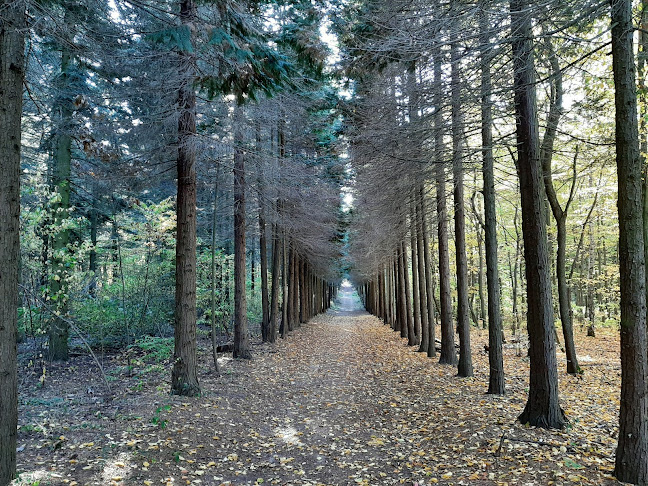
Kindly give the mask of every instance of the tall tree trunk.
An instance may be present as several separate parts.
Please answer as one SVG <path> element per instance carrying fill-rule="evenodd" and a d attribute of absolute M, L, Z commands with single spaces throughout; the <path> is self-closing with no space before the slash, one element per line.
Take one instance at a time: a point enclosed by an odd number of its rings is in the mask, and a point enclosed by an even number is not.
<path fill-rule="evenodd" d="M 425 288 L 427 308 L 428 338 L 428 342 L 427 353 L 428 357 L 436 357 L 435 329 L 436 321 L 435 315 L 434 286 L 433 281 L 432 258 L 428 231 L 425 201 L 425 193 L 422 183 L 419 189 L 419 207 L 421 230 L 423 241 L 423 252 L 425 272 Z"/>
<path fill-rule="evenodd" d="M 399 323 L 398 328 L 401 338 L 408 338 L 408 324 L 406 300 L 405 272 L 404 268 L 402 247 L 399 243 L 397 253 L 398 294 L 399 318 Z"/>
<path fill-rule="evenodd" d="M 271 286 L 270 309 L 268 341 L 272 343 L 276 342 L 279 318 L 279 303 L 281 267 L 281 249 L 282 243 L 280 237 L 280 232 L 276 224 L 273 224 L 272 237 L 273 244 L 272 249 L 272 281 Z"/>
<path fill-rule="evenodd" d="M 0 486 L 8 486 L 15 476 L 18 414 L 17 359 L 17 317 L 20 247 L 19 234 L 20 194 L 21 126 L 24 59 L 25 6 L 22 2 L 2 0 L 0 6 L 0 82 L 0 175 L 0 246 L 0 418 Z"/>
<path fill-rule="evenodd" d="M 260 275 L 261 285 L 262 315 L 261 329 L 263 342 L 270 342 L 270 312 L 268 280 L 268 255 L 267 246 L 266 209 L 266 194 L 265 183 L 263 175 L 263 157 L 257 157 L 258 163 L 258 172 L 259 192 L 258 196 L 259 208 L 258 216 L 259 232 Z M 257 153 L 262 153 L 262 148 L 261 125 L 257 121 L 255 140 Z"/>
<path fill-rule="evenodd" d="M 245 192 L 246 188 L 245 175 L 245 152 L 243 145 L 242 122 L 242 107 L 236 105 L 233 118 L 234 126 L 234 202 L 234 333 L 233 358 L 250 359 L 251 355 L 247 316 L 246 277 L 246 211 Z"/>
<path fill-rule="evenodd" d="M 295 248 L 291 248 L 291 269 L 292 297 L 290 308 L 291 310 L 291 330 L 300 327 L 299 312 L 299 256 Z"/>
<path fill-rule="evenodd" d="M 411 213 L 410 244 L 411 259 L 412 287 L 412 298 L 413 316 L 415 340 L 415 344 L 421 344 L 421 326 L 420 303 L 420 289 L 418 267 L 417 239 L 416 230 L 416 225 L 415 202 L 412 196 L 410 215 Z"/>
<path fill-rule="evenodd" d="M 304 258 L 300 257 L 299 260 L 299 290 L 300 288 L 299 297 L 299 319 L 301 323 L 305 323 L 308 319 L 307 315 L 307 311 L 306 274 L 306 262 Z"/>
<path fill-rule="evenodd" d="M 412 305 L 410 297 L 410 291 L 411 287 L 410 282 L 410 273 L 407 248 L 405 241 L 401 241 L 401 254 L 403 273 L 404 278 L 403 283 L 404 286 L 403 290 L 404 294 L 407 329 L 408 346 L 412 346 L 416 345 L 416 337 L 414 329 L 414 322 L 412 310 Z"/>
<path fill-rule="evenodd" d="M 454 188 L 453 192 L 454 208 L 455 248 L 457 280 L 457 326 L 459 335 L 460 347 L 458 366 L 458 376 L 463 377 L 468 377 L 473 375 L 472 361 L 470 343 L 470 324 L 468 286 L 468 271 L 465 236 L 465 211 L 462 148 L 463 126 L 462 128 L 460 80 L 459 66 L 460 61 L 457 43 L 451 43 L 451 68 L 452 128 L 453 156 L 453 176 Z"/>
<path fill-rule="evenodd" d="M 648 164 L 646 158 L 648 151 L 648 94 L 646 86 L 646 73 L 648 61 L 648 0 L 641 0 L 640 5 L 641 14 L 640 19 L 639 39 L 637 57 L 637 81 L 639 96 L 639 128 L 640 156 L 643 169 L 643 231 L 644 243 L 648 242 Z M 588 328 L 587 335 L 592 337 L 596 336 L 593 321 Z M 645 261 L 648 261 L 648 244 L 644 244 L 644 255 Z M 602 275 L 600 263 L 599 262 L 599 275 Z M 645 289 L 648 291 L 648 281 Z M 646 277 L 648 280 L 648 272 L 646 272 Z"/>
<path fill-rule="evenodd" d="M 289 276 L 289 265 L 288 267 L 289 260 L 287 239 L 285 230 L 282 230 L 282 236 L 281 240 L 282 244 L 282 310 L 281 338 L 286 338 L 289 330 L 289 317 L 288 313 L 289 303 L 289 292 L 288 288 Z"/>
<path fill-rule="evenodd" d="M 287 281 L 288 289 L 287 300 L 287 315 L 288 331 L 291 331 L 295 329 L 294 305 L 295 285 L 295 257 L 293 243 L 289 241 L 287 268 L 288 266 L 288 276 Z"/>
<path fill-rule="evenodd" d="M 529 396 L 524 410 L 519 418 L 520 422 L 545 428 L 560 428 L 564 426 L 565 418 L 558 401 L 558 385 L 555 346 L 551 281 L 544 213 L 544 190 L 539 153 L 539 140 L 536 107 L 531 17 L 532 6 L 525 0 L 510 0 L 516 122 L 516 129 L 518 149 L 518 171 L 520 182 L 523 233 L 527 287 L 527 323 L 530 345 L 529 353 L 530 363 Z"/>
<path fill-rule="evenodd" d="M 256 287 L 256 252 L 254 246 L 254 239 L 252 239 L 250 243 L 251 248 L 249 249 L 250 259 L 250 292 L 252 296 L 253 300 Z"/>
<path fill-rule="evenodd" d="M 216 241 L 218 205 L 218 189 L 220 174 L 220 167 L 217 167 L 216 179 L 214 185 L 214 196 L 212 212 L 211 243 L 211 247 L 210 251 L 211 255 L 211 286 L 211 305 L 210 320 L 212 349 L 212 355 L 215 372 L 220 373 L 218 358 L 218 345 L 216 335 Z"/>
<path fill-rule="evenodd" d="M 418 279 L 419 283 L 421 327 L 421 340 L 419 352 L 427 352 L 429 348 L 429 344 L 430 330 L 428 316 L 427 286 L 426 267 L 423 230 L 422 198 L 422 184 L 415 190 L 415 217 L 417 244 Z"/>
<path fill-rule="evenodd" d="M 477 278 L 479 302 L 479 320 L 481 320 L 481 325 L 484 330 L 487 326 L 486 322 L 487 320 L 486 302 L 484 290 L 485 287 L 484 282 L 484 256 L 483 225 L 478 222 L 475 226 L 475 230 L 477 238 L 478 262 L 478 271 Z M 476 211 L 479 211 L 480 217 L 481 220 L 481 208 L 477 208 Z"/>
<path fill-rule="evenodd" d="M 562 73 L 550 38 L 545 38 L 552 74 L 550 107 L 545 132 L 540 150 L 540 156 L 544 182 L 547 199 L 557 226 L 556 278 L 558 289 L 559 307 L 565 345 L 567 373 L 578 374 L 580 370 L 575 349 L 571 308 L 568 285 L 566 274 L 566 221 L 569 208 L 574 196 L 576 184 L 576 164 L 578 152 L 577 146 L 573 164 L 573 178 L 568 199 L 563 210 L 559 201 L 553 184 L 552 167 L 553 148 L 559 122 L 562 112 L 562 98 L 563 94 L 562 81 Z"/>
<path fill-rule="evenodd" d="M 265 210 L 263 189 L 259 196 L 259 212 L 258 216 L 259 224 L 259 241 L 260 263 L 261 292 L 262 308 L 262 321 L 261 325 L 262 331 L 262 338 L 263 342 L 274 342 L 270 340 L 270 313 L 268 289 L 268 268 L 267 245 L 267 232 L 265 218 Z M 275 275 L 273 266 L 273 277 Z"/>
<path fill-rule="evenodd" d="M 89 257 L 89 266 L 88 268 L 91 278 L 88 289 L 90 296 L 94 297 L 96 296 L 98 267 L 97 262 L 97 240 L 99 216 L 98 203 L 98 188 L 96 183 L 92 183 L 92 201 L 89 215 L 91 247 Z"/>
<path fill-rule="evenodd" d="M 178 53 L 180 73 L 183 79 L 178 95 L 178 105 L 180 112 L 178 123 L 177 194 L 177 224 L 174 350 L 171 390 L 173 394 L 195 396 L 200 394 L 197 372 L 196 337 L 196 154 L 195 148 L 196 120 L 196 96 L 193 88 L 196 66 L 195 56 L 191 52 L 183 51 Z M 180 21 L 185 25 L 194 25 L 196 17 L 196 7 L 193 0 L 180 0 Z"/>
<path fill-rule="evenodd" d="M 492 52 L 490 48 L 490 42 L 488 10 L 488 0 L 482 0 L 480 12 L 481 76 L 481 121 L 482 137 L 484 220 L 484 234 L 488 304 L 489 354 L 489 382 L 488 393 L 501 395 L 505 393 L 505 382 L 503 366 L 502 339 L 502 325 L 500 301 L 500 287 L 498 265 L 498 252 L 496 210 L 492 126 L 492 103 L 491 98 L 492 86 L 490 66 L 492 59 Z"/>
<path fill-rule="evenodd" d="M 621 394 L 619 437 L 615 463 L 615 475 L 620 481 L 636 484 L 648 484 L 648 392 L 646 385 L 648 362 L 648 351 L 646 329 L 646 280 L 643 229 L 642 198 L 642 171 L 638 135 L 633 37 L 632 0 L 612 0 L 611 5 L 613 73 L 615 89 L 616 155 L 618 183 L 619 242 L 621 309 Z"/>
<path fill-rule="evenodd" d="M 57 361 L 64 361 L 69 359 L 68 340 L 69 331 L 67 321 L 64 317 L 67 311 L 68 292 L 67 283 L 69 274 L 65 260 L 68 247 L 70 233 L 66 222 L 69 217 L 71 186 L 71 136 L 72 102 L 69 91 L 71 54 L 66 46 L 61 49 L 61 73 L 59 82 L 60 98 L 57 102 L 55 109 L 55 117 L 59 124 L 57 128 L 54 158 L 54 166 L 52 182 L 53 189 L 58 195 L 57 201 L 52 208 L 53 213 L 52 260 L 52 270 L 50 280 L 50 299 L 54 301 L 57 314 L 53 317 L 49 331 L 49 359 Z M 66 7 L 65 18 L 69 20 L 70 10 Z"/>
<path fill-rule="evenodd" d="M 454 343 L 454 332 L 452 318 L 452 310 L 448 232 L 448 221 L 446 201 L 446 185 L 443 155 L 443 121 L 441 109 L 443 96 L 441 76 L 441 53 L 437 52 L 434 58 L 435 92 L 435 104 L 436 108 L 434 116 L 436 189 L 437 216 L 439 267 L 440 299 L 441 334 L 441 349 L 439 362 L 443 364 L 456 365 L 457 359 Z"/>

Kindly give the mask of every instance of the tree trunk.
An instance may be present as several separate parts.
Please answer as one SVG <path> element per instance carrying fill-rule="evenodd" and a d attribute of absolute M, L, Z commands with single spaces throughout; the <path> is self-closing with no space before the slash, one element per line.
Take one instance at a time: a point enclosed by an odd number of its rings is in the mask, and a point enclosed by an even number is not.
<path fill-rule="evenodd" d="M 451 43 L 451 70 L 452 126 L 453 160 L 453 176 L 454 188 L 453 192 L 454 208 L 455 248 L 457 280 L 457 325 L 459 336 L 460 346 L 458 366 L 458 376 L 463 377 L 468 377 L 473 375 L 472 361 L 470 343 L 470 324 L 468 286 L 468 271 L 465 236 L 465 209 L 462 152 L 462 125 L 459 63 L 460 63 L 457 43 Z"/>
<path fill-rule="evenodd" d="M 611 5 L 613 71 L 615 88 L 616 154 L 618 181 L 619 244 L 621 308 L 621 388 L 618 444 L 615 463 L 615 475 L 620 481 L 635 484 L 648 484 L 648 394 L 646 383 L 648 354 L 646 330 L 646 281 L 643 230 L 642 197 L 642 170 L 639 149 L 633 43 L 632 2 L 628 0 L 612 0 Z"/>
<path fill-rule="evenodd" d="M 563 94 L 562 81 L 562 72 L 549 37 L 544 39 L 549 53 L 549 60 L 552 72 L 550 107 L 547 121 L 547 125 L 540 150 L 540 156 L 547 199 L 557 226 L 556 278 L 558 287 L 559 307 L 564 339 L 568 374 L 580 374 L 580 368 L 578 364 L 573 335 L 573 328 L 570 298 L 566 276 L 566 221 L 569 208 L 574 194 L 576 183 L 576 163 L 578 151 L 577 147 L 573 165 L 573 179 L 569 196 L 564 208 L 561 207 L 553 184 L 552 167 L 553 148 L 559 122 L 562 112 L 562 98 Z"/>
<path fill-rule="evenodd" d="M 307 315 L 308 313 L 307 309 L 306 276 L 306 262 L 304 258 L 300 257 L 299 262 L 298 274 L 299 280 L 299 321 L 304 324 L 308 319 Z"/>
<path fill-rule="evenodd" d="M 421 328 L 421 340 L 419 352 L 427 352 L 429 348 L 429 338 L 430 330 L 428 318 L 428 311 L 426 266 L 423 231 L 422 196 L 422 184 L 415 192 L 414 196 L 415 218 L 417 245 L 418 278 L 419 284 Z"/>
<path fill-rule="evenodd" d="M 263 342 L 273 342 L 270 338 L 270 314 L 268 288 L 268 269 L 266 225 L 265 218 L 265 209 L 263 199 L 264 195 L 262 190 L 259 199 L 259 213 L 258 217 L 259 223 L 259 241 L 260 263 L 261 294 L 262 304 L 262 321 L 261 325 L 262 331 L 262 338 Z M 275 275 L 273 266 L 273 277 Z M 273 263 L 274 266 L 274 258 Z"/>
<path fill-rule="evenodd" d="M 510 4 L 516 119 L 516 130 L 518 149 L 518 171 L 520 182 L 523 234 L 527 288 L 527 323 L 530 345 L 529 353 L 530 363 L 529 396 L 524 410 L 519 418 L 520 422 L 544 428 L 560 428 L 564 426 L 565 418 L 558 401 L 558 384 L 556 363 L 551 282 L 544 211 L 544 190 L 539 153 L 539 140 L 536 107 L 533 50 L 531 26 L 531 5 L 525 0 L 511 0 Z"/>
<path fill-rule="evenodd" d="M 176 282 L 175 293 L 174 363 L 172 373 L 171 393 L 180 395 L 195 396 L 200 394 L 197 373 L 196 340 L 196 155 L 194 144 L 196 131 L 196 98 L 193 86 L 196 60 L 192 53 L 184 51 L 178 53 L 180 63 L 179 67 L 183 80 L 178 95 L 178 105 L 180 112 L 178 123 L 177 194 Z M 183 24 L 190 25 L 194 23 L 196 15 L 196 7 L 193 0 L 181 0 L 180 5 L 180 19 Z"/>
<path fill-rule="evenodd" d="M 294 276 L 295 272 L 294 267 L 294 248 L 292 248 L 292 243 L 288 243 L 287 258 L 288 258 L 287 265 L 288 272 L 287 275 L 287 300 L 286 304 L 287 308 L 287 330 L 290 331 L 294 330 L 295 326 L 294 317 L 294 299 L 295 287 Z"/>
<path fill-rule="evenodd" d="M 211 286 L 211 306 L 210 319 L 212 350 L 212 355 L 215 372 L 220 373 L 218 361 L 218 345 L 216 335 L 216 237 L 217 225 L 218 203 L 218 189 L 220 173 L 220 169 L 218 166 L 214 188 L 214 195 L 212 215 L 211 240 Z"/>
<path fill-rule="evenodd" d="M 411 205 L 411 225 L 410 232 L 411 234 L 410 241 L 412 284 L 412 294 L 413 316 L 415 340 L 415 344 L 421 344 L 421 326 L 420 303 L 420 288 L 418 268 L 418 257 L 416 227 L 415 200 L 412 196 Z"/>
<path fill-rule="evenodd" d="M 280 232 L 276 224 L 274 224 L 272 233 L 273 237 L 272 258 L 272 279 L 271 288 L 270 309 L 268 341 L 272 343 L 276 342 L 279 317 L 279 297 L 280 291 L 281 259 L 281 245 Z"/>
<path fill-rule="evenodd" d="M 98 266 L 97 263 L 97 239 L 99 215 L 98 204 L 98 192 L 97 183 L 92 183 L 92 202 L 89 215 L 91 247 L 89 257 L 89 266 L 88 268 L 91 278 L 88 289 L 90 296 L 95 297 L 96 295 Z"/>
<path fill-rule="evenodd" d="M 427 353 L 428 357 L 436 357 L 435 330 L 435 310 L 433 276 L 432 265 L 433 267 L 425 207 L 425 197 L 423 184 L 419 189 L 419 214 L 421 229 L 421 234 L 423 241 L 423 253 L 425 273 L 425 286 L 428 332 L 428 342 Z"/>
<path fill-rule="evenodd" d="M 69 237 L 69 230 L 66 222 L 69 217 L 71 186 L 71 138 L 70 134 L 72 114 L 72 102 L 69 98 L 68 92 L 69 74 L 71 58 L 68 48 L 63 46 L 61 54 L 61 71 L 59 88 L 62 94 L 55 107 L 55 116 L 59 124 L 57 128 L 52 185 L 54 190 L 58 195 L 57 202 L 52 205 L 54 232 L 52 238 L 52 268 L 50 280 L 50 293 L 49 297 L 54 303 L 57 313 L 52 320 L 49 331 L 49 359 L 56 361 L 65 361 L 69 359 L 68 341 L 69 333 L 68 324 L 64 317 L 67 311 L 68 293 L 67 289 L 68 273 L 65 260 L 68 249 Z M 66 8 L 65 18 L 69 20 L 69 9 Z"/>
<path fill-rule="evenodd" d="M 407 316 L 406 295 L 404 262 L 402 247 L 399 243 L 397 252 L 398 292 L 399 320 L 398 331 L 399 329 L 401 338 L 408 338 L 408 321 Z"/>
<path fill-rule="evenodd" d="M 0 280 L 0 418 L 0 486 L 7 486 L 14 478 L 16 471 L 16 456 L 18 413 L 17 358 L 17 317 L 20 247 L 19 233 L 20 193 L 21 129 L 24 57 L 25 8 L 23 3 L 3 0 L 0 4 L 0 86 L 0 172 L 0 236 L 0 266 L 2 273 Z"/>
<path fill-rule="evenodd" d="M 566 238 L 567 234 L 566 225 L 566 212 L 565 215 L 556 221 L 557 225 L 557 241 L 556 275 L 558 284 L 559 306 L 563 331 L 567 364 L 567 373 L 574 374 L 578 374 L 581 372 L 576 355 L 573 333 L 573 325 L 570 298 L 569 286 L 566 276 Z"/>
<path fill-rule="evenodd" d="M 408 345 L 412 346 L 416 345 L 416 337 L 414 329 L 414 322 L 412 310 L 412 303 L 410 297 L 410 291 L 411 287 L 410 282 L 410 278 L 409 261 L 407 249 L 407 245 L 404 240 L 401 243 L 401 254 L 403 273 L 404 278 L 403 283 L 404 287 L 403 292 L 405 303 L 405 307 L 407 327 L 407 333 Z"/>
<path fill-rule="evenodd" d="M 282 248 L 282 310 L 281 338 L 286 338 L 289 330 L 289 317 L 288 313 L 289 301 L 288 280 L 289 282 L 288 253 L 288 248 L 285 230 L 282 230 L 282 236 L 281 240 Z"/>
<path fill-rule="evenodd" d="M 480 11 L 480 19 L 481 71 L 481 121 L 482 137 L 484 220 L 484 235 L 488 305 L 489 353 L 489 382 L 488 393 L 501 395 L 505 393 L 505 382 L 503 366 L 502 339 L 502 325 L 500 301 L 500 287 L 498 265 L 498 252 L 495 190 L 494 183 L 494 169 L 492 123 L 492 104 L 491 99 L 492 85 L 490 67 L 492 56 L 490 45 L 489 22 L 487 0 L 482 0 L 482 7 Z"/>
<path fill-rule="evenodd" d="M 434 103 L 436 108 L 434 113 L 436 192 L 439 265 L 440 301 L 441 333 L 441 349 L 439 363 L 444 364 L 456 365 L 457 361 L 454 343 L 454 332 L 452 318 L 452 307 L 450 277 L 450 271 L 446 198 L 446 185 L 443 155 L 444 150 L 443 141 L 443 117 L 441 108 L 443 104 L 442 65 L 441 53 L 438 48 L 434 54 Z"/>
<path fill-rule="evenodd" d="M 261 329 L 263 342 L 268 342 L 269 330 L 270 326 L 269 321 L 270 317 L 269 298 L 268 275 L 267 227 L 266 229 L 265 211 L 266 197 L 264 180 L 263 175 L 263 159 L 259 155 L 257 169 L 259 176 L 258 175 L 259 191 L 258 195 L 259 209 L 258 215 L 259 231 L 259 247 L 261 291 L 262 309 L 262 316 Z M 255 124 L 256 130 L 255 141 L 257 154 L 261 154 L 263 149 L 262 145 L 261 126 L 259 122 Z"/>
<path fill-rule="evenodd" d="M 292 329 L 300 327 L 300 312 L 299 301 L 300 297 L 299 290 L 299 264 L 300 258 L 295 248 L 291 250 L 292 256 L 292 285 L 293 289 L 291 307 L 291 320 Z"/>
<path fill-rule="evenodd" d="M 233 117 L 234 127 L 234 210 L 234 340 L 233 358 L 250 359 L 251 355 L 247 316 L 246 277 L 246 238 L 245 231 L 246 227 L 245 176 L 245 159 L 246 155 L 243 146 L 241 107 L 236 105 Z"/>

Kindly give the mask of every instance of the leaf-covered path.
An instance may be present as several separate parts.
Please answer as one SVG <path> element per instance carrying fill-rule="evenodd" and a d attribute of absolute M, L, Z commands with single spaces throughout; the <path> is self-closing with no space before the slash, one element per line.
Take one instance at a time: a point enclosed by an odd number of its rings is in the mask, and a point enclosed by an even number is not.
<path fill-rule="evenodd" d="M 476 378 L 458 379 L 454 368 L 442 365 L 407 346 L 390 328 L 358 308 L 349 293 L 342 296 L 338 309 L 316 318 L 273 346 L 258 345 L 253 361 L 228 361 L 221 376 L 216 377 L 205 369 L 200 381 L 205 396 L 194 399 L 171 397 L 161 387 L 116 398 L 120 412 L 96 436 L 75 434 L 73 426 L 61 424 L 67 435 L 57 441 L 55 437 L 26 465 L 23 457 L 21 468 L 47 467 L 50 484 L 227 484 L 335 485 L 358 484 L 617 484 L 609 477 L 615 440 L 614 403 L 610 390 L 591 386 L 607 379 L 608 370 L 597 375 L 592 367 L 586 377 L 590 383 L 563 376 L 563 404 L 575 427 L 565 431 L 531 430 L 514 422 L 524 405 L 525 360 L 507 352 L 510 394 L 505 397 L 486 396 L 487 356 L 476 351 Z M 572 398 L 582 384 L 588 387 L 587 392 Z M 485 334 L 476 334 L 476 346 L 485 339 Z"/>

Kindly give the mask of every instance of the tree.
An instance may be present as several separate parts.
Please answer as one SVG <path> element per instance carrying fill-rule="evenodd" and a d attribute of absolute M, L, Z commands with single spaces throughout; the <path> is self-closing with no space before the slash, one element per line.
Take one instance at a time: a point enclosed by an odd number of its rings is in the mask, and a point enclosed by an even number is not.
<path fill-rule="evenodd" d="M 516 133 L 518 149 L 517 167 L 520 184 L 525 265 L 527 285 L 527 326 L 529 337 L 530 376 L 529 394 L 525 408 L 519 418 L 520 422 L 546 428 L 560 428 L 564 426 L 565 418 L 558 401 L 558 385 L 554 334 L 553 311 L 547 237 L 544 215 L 544 190 L 539 153 L 539 141 L 535 87 L 531 15 L 532 9 L 527 0 L 511 0 L 510 5 L 514 83 L 514 97 L 516 117 Z"/>
<path fill-rule="evenodd" d="M 443 104 L 442 63 L 440 47 L 434 51 L 433 62 L 435 87 L 434 92 L 434 100 L 435 108 L 434 115 L 435 149 L 436 189 L 439 266 L 441 335 L 441 349 L 439 363 L 454 365 L 458 362 L 454 346 L 454 332 L 452 322 L 452 304 L 451 299 L 448 231 L 445 174 L 443 155 L 444 150 L 443 139 L 443 117 L 441 108 Z"/>
<path fill-rule="evenodd" d="M 66 261 L 67 248 L 70 240 L 70 232 L 68 226 L 71 190 L 71 181 L 72 139 L 71 134 L 72 106 L 71 91 L 69 86 L 73 59 L 69 47 L 73 43 L 63 42 L 61 46 L 60 74 L 57 81 L 58 97 L 54 107 L 54 117 L 58 123 L 55 135 L 52 177 L 52 187 L 57 196 L 52 207 L 54 231 L 52 237 L 52 272 L 50 286 L 50 299 L 55 302 L 57 313 L 52 320 L 49 331 L 49 359 L 66 361 L 69 357 L 68 344 L 68 323 L 64 316 L 67 311 L 68 292 L 66 283 L 69 277 Z M 72 7 L 65 2 L 61 2 L 64 12 L 64 25 L 71 25 Z"/>
<path fill-rule="evenodd" d="M 459 47 L 455 41 L 451 45 L 451 88 L 452 110 L 452 132 L 453 182 L 455 245 L 457 280 L 457 325 L 460 342 L 460 351 L 458 365 L 458 376 L 463 377 L 469 377 L 473 375 L 472 361 L 470 345 L 470 330 L 468 292 L 468 269 L 466 251 L 466 235 L 464 189 L 464 176 L 462 155 L 463 123 L 461 109 L 460 62 Z M 454 25 L 459 25 L 457 20 Z"/>
<path fill-rule="evenodd" d="M 24 71 L 24 39 L 25 17 L 24 2 L 10 0 L 0 2 L 0 127 L 0 172 L 2 176 L 0 180 L 0 418 L 0 486 L 6 486 L 13 480 L 16 470 L 16 449 L 18 416 L 17 355 L 17 335 L 18 271 L 20 256 L 19 231 L 22 94 Z"/>
<path fill-rule="evenodd" d="M 196 345 L 196 166 L 196 149 L 195 145 L 196 125 L 196 95 L 194 89 L 196 70 L 196 59 L 191 49 L 178 51 L 178 67 L 182 79 L 177 99 L 180 112 L 178 122 L 177 189 L 176 285 L 175 298 L 174 358 L 171 385 L 172 394 L 195 396 L 201 394 L 197 376 Z M 196 6 L 193 0 L 181 0 L 179 6 L 181 27 L 191 33 L 191 25 L 195 24 L 197 15 Z"/>
<path fill-rule="evenodd" d="M 246 240 L 245 229 L 246 219 L 245 188 L 245 151 L 243 146 L 241 106 L 235 106 L 234 111 L 234 175 L 234 261 L 235 265 L 234 272 L 235 285 L 234 296 L 235 301 L 234 320 L 234 346 L 233 357 L 247 359 L 251 358 L 247 318 L 246 275 Z"/>
<path fill-rule="evenodd" d="M 570 295 L 566 273 L 566 254 L 567 234 L 566 223 L 568 212 L 574 196 L 576 185 L 576 163 L 578 156 L 578 146 L 574 155 L 572 183 L 568 198 L 563 209 L 560 203 L 554 186 L 552 172 L 552 158 L 557 130 L 562 111 L 562 99 L 563 95 L 562 74 L 551 40 L 545 36 L 544 43 L 548 52 L 549 62 L 551 69 L 551 91 L 545 132 L 540 149 L 540 156 L 544 182 L 547 197 L 557 228 L 556 278 L 558 286 L 559 309 L 565 344 L 567 367 L 567 372 L 571 374 L 577 374 L 581 372 L 578 362 L 574 342 Z"/>
<path fill-rule="evenodd" d="M 505 394 L 505 388 L 502 351 L 502 324 L 500 304 L 500 287 L 498 267 L 498 258 L 496 208 L 494 180 L 493 138 L 492 131 L 492 103 L 491 99 L 492 83 L 490 65 L 492 58 L 492 50 L 490 44 L 488 5 L 487 0 L 482 0 L 479 15 L 481 81 L 480 82 L 481 106 L 482 165 L 484 210 L 484 234 L 488 304 L 489 354 L 489 394 Z"/>
<path fill-rule="evenodd" d="M 632 4 L 631 0 L 612 0 L 611 5 L 612 39 L 612 60 L 615 91 L 615 132 L 618 185 L 619 241 L 621 308 L 621 402 L 619 416 L 619 437 L 615 460 L 615 476 L 621 481 L 636 484 L 648 484 L 648 392 L 646 386 L 648 367 L 648 347 L 646 331 L 646 281 L 643 230 L 642 195 L 642 168 L 639 146 L 633 43 Z"/>

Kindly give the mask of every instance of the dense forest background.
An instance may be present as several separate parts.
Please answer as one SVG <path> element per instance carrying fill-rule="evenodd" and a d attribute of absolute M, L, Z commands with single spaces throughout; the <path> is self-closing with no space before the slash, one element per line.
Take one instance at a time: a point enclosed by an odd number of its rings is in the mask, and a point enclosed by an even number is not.
<path fill-rule="evenodd" d="M 502 340 L 514 338 L 531 363 L 528 401 L 519 421 L 540 427 L 563 428 L 568 422 L 558 400 L 557 373 L 582 374 L 574 335 L 594 337 L 601 328 L 621 330 L 621 427 L 615 473 L 619 479 L 637 484 L 648 482 L 648 428 L 645 245 L 648 224 L 644 170 L 648 141 L 648 107 L 645 83 L 648 4 L 627 1 L 562 3 L 490 0 L 447 2 L 421 0 L 312 2 L 13 0 L 0 3 L 2 200 L 0 252 L 2 270 L 3 380 L 0 484 L 6 484 L 15 472 L 16 334 L 22 360 L 38 370 L 44 386 L 50 364 L 88 353 L 100 370 L 111 353 L 160 353 L 172 361 L 171 392 L 198 397 L 197 341 L 211 344 L 216 372 L 218 352 L 232 352 L 235 358 L 251 358 L 250 338 L 272 343 L 331 306 L 343 278 L 352 281 L 367 310 L 381 318 L 418 350 L 458 369 L 459 377 L 473 376 L 470 328 L 488 329 L 489 394 L 505 394 Z M 565 363 L 556 361 L 556 348 L 565 352 Z"/>

